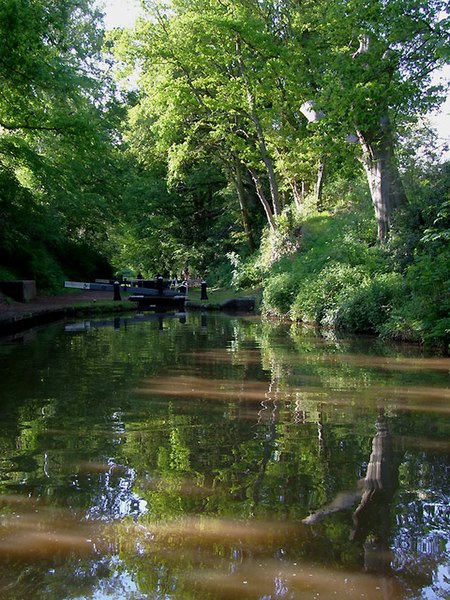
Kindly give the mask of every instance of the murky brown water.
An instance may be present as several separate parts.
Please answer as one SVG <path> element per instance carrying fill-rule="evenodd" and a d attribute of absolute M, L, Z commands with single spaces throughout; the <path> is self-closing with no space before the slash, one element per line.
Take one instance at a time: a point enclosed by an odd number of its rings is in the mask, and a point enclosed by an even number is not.
<path fill-rule="evenodd" d="M 0 598 L 93 599 L 252 599 L 265 600 L 307 598 L 444 598 L 450 596 L 449 553 L 450 359 L 422 354 L 417 348 L 389 346 L 367 338 L 335 338 L 331 332 L 320 334 L 294 326 L 262 322 L 258 319 L 191 314 L 126 318 L 53 326 L 0 342 Z"/>

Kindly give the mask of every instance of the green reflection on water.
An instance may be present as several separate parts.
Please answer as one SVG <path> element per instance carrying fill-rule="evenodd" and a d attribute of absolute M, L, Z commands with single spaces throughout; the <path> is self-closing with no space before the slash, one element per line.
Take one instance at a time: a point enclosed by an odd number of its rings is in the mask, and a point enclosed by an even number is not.
<path fill-rule="evenodd" d="M 1 371 L 0 486 L 0 590 L 2 598 L 251 598 L 344 597 L 442 597 L 450 591 L 444 568 L 448 567 L 449 434 L 449 359 L 422 355 L 416 349 L 388 347 L 367 338 L 337 338 L 330 332 L 319 333 L 296 326 L 218 315 L 147 317 L 52 326 L 0 345 Z"/>

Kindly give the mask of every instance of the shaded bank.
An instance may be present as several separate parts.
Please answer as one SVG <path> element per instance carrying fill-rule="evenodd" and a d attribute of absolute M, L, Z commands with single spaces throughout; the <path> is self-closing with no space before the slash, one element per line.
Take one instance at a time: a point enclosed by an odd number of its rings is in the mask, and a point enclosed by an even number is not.
<path fill-rule="evenodd" d="M 81 292 L 54 296 L 40 296 L 32 301 L 24 303 L 13 301 L 4 297 L 0 297 L 0 336 L 21 331 L 40 325 L 65 318 L 104 313 L 132 311 L 137 308 L 127 301 L 113 302 L 111 292 Z"/>
<path fill-rule="evenodd" d="M 23 303 L 0 297 L 0 335 L 6 335 L 22 331 L 40 325 L 67 318 L 73 318 L 103 314 L 122 313 L 139 310 L 135 303 L 130 302 L 127 295 L 120 301 L 114 301 L 112 292 L 96 291 L 81 291 L 74 293 L 68 293 L 56 296 L 41 296 L 29 302 Z M 217 310 L 228 312 L 254 312 L 257 304 L 254 297 L 230 297 L 223 299 L 223 294 L 219 294 L 216 300 L 205 302 L 200 299 L 196 290 L 192 294 L 193 300 L 186 302 L 186 309 L 191 310 L 200 310 L 204 311 Z M 230 292 L 230 296 L 234 294 Z"/>

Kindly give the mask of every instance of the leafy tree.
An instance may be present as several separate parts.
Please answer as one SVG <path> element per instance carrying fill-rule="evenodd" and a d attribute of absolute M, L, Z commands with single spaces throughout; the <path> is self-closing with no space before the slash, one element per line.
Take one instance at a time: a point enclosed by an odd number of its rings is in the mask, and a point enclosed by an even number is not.
<path fill-rule="evenodd" d="M 101 38 L 97 29 L 99 13 L 92 9 L 88 0 L 64 0 L 60 2 L 49 0 L 37 0 L 31 3 L 24 0 L 5 0 L 0 8 L 0 32 L 2 43 L 0 50 L 0 79 L 2 83 L 2 96 L 0 102 L 0 123 L 3 130 L 23 133 L 29 131 L 48 131 L 63 132 L 67 130 L 77 131 L 81 125 L 87 126 L 86 120 L 82 118 L 91 109 L 85 98 L 96 99 L 100 97 L 100 70 L 94 62 L 101 47 Z"/>
<path fill-rule="evenodd" d="M 380 0 L 338 0 L 331 2 L 254 1 L 222 2 L 176 0 L 166 4 L 165 9 L 151 2 L 145 4 L 150 18 L 142 21 L 134 37 L 122 38 L 131 59 L 141 61 L 141 97 L 134 123 L 138 128 L 138 136 L 167 157 L 170 170 L 174 170 L 188 155 L 199 151 L 220 156 L 234 176 L 239 200 L 245 197 L 239 184 L 239 168 L 244 165 L 263 207 L 269 227 L 274 228 L 284 202 L 283 192 L 299 205 L 305 192 L 313 183 L 317 172 L 316 191 L 320 191 L 325 162 L 339 162 L 345 155 L 359 158 L 367 177 L 378 226 L 378 239 L 383 242 L 387 237 L 392 215 L 406 200 L 395 156 L 395 146 L 400 126 L 413 117 L 438 104 L 443 90 L 431 84 L 431 73 L 448 59 L 448 18 L 443 0 L 384 2 Z M 309 125 L 301 115 L 309 110 L 310 120 L 323 122 Z M 352 147 L 345 143 L 353 137 L 356 144 Z"/>
<path fill-rule="evenodd" d="M 88 252 L 90 262 L 95 263 L 99 253 L 104 252 L 106 216 L 113 200 L 112 181 L 114 148 L 112 144 L 117 123 L 110 80 L 100 59 L 103 36 L 99 26 L 99 14 L 88 0 L 66 0 L 59 2 L 40 0 L 31 3 L 24 0 L 6 0 L 0 7 L 0 83 L 3 91 L 0 97 L 0 167 L 5 175 L 0 186 L 0 195 L 4 219 L 0 243 L 16 275 L 36 277 L 41 287 L 47 287 L 64 277 L 60 266 L 72 273 L 76 272 L 74 255 Z M 32 224 L 28 216 L 34 213 L 40 225 Z"/>
<path fill-rule="evenodd" d="M 379 0 L 338 0 L 319 4 L 316 9 L 321 11 L 321 19 L 317 18 L 307 27 L 318 50 L 311 65 L 317 87 L 313 95 L 316 108 L 323 112 L 325 126 L 333 136 L 339 136 L 342 140 L 354 130 L 358 144 L 357 155 L 363 165 L 368 181 L 378 226 L 378 240 L 386 240 L 394 211 L 405 204 L 406 199 L 395 156 L 395 147 L 400 127 L 408 120 L 436 106 L 442 98 L 442 88 L 432 85 L 431 74 L 449 59 L 447 3 L 439 0 L 423 2 L 397 0 L 386 2 Z"/>
<path fill-rule="evenodd" d="M 130 61 L 140 60 L 142 64 L 140 82 L 141 100 L 132 112 L 130 120 L 135 133 L 130 140 L 146 161 L 156 154 L 168 162 L 169 176 L 176 176 L 185 161 L 189 161 L 193 155 L 199 158 L 212 155 L 220 163 L 235 185 L 247 238 L 252 246 L 249 220 L 247 216 L 246 180 L 250 180 L 262 205 L 269 225 L 275 228 L 275 218 L 281 211 L 279 184 L 274 155 L 268 134 L 277 119 L 269 98 L 271 84 L 275 72 L 273 66 L 267 67 L 267 56 L 275 56 L 277 52 L 267 31 L 261 14 L 246 3 L 215 3 L 199 1 L 193 3 L 173 2 L 173 11 L 164 11 L 150 5 L 150 18 L 140 23 L 133 40 L 128 34 L 122 38 L 121 44 Z"/>

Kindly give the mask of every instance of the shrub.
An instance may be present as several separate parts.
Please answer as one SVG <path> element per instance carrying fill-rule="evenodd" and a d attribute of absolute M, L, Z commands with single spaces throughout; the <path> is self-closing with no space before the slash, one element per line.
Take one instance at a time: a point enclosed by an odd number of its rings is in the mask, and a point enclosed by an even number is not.
<path fill-rule="evenodd" d="M 14 275 L 12 271 L 2 266 L 0 266 L 0 281 L 16 280 L 16 275 Z"/>
<path fill-rule="evenodd" d="M 296 254 L 300 247 L 302 240 L 302 224 L 300 216 L 296 210 L 289 207 L 284 210 L 283 214 L 278 217 L 276 221 L 278 229 L 274 230 L 266 229 L 263 234 L 261 242 L 259 262 L 262 268 L 267 269 L 287 257 L 291 257 Z"/>
<path fill-rule="evenodd" d="M 401 275 L 397 273 L 384 273 L 375 275 L 372 279 L 364 278 L 359 285 L 352 286 L 344 291 L 340 296 L 334 324 L 338 327 L 349 331 L 363 333 L 380 333 L 383 326 L 388 320 L 393 309 L 400 303 L 405 291 L 405 286 Z"/>
<path fill-rule="evenodd" d="M 108 259 L 97 250 L 81 240 L 77 241 L 67 241 L 52 248 L 52 256 L 54 256 L 61 268 L 69 279 L 84 281 L 93 281 L 96 277 L 108 278 L 112 277 L 113 271 Z"/>
<path fill-rule="evenodd" d="M 291 272 L 278 273 L 266 280 L 263 295 L 263 308 L 265 312 L 269 312 L 278 315 L 288 315 L 293 301 L 298 290 L 299 282 L 298 278 Z"/>
<path fill-rule="evenodd" d="M 44 247 L 37 247 L 34 252 L 29 265 L 30 270 L 30 274 L 36 281 L 36 285 L 39 290 L 49 292 L 51 293 L 59 291 L 62 287 L 65 276 L 58 263 L 48 252 Z"/>
<path fill-rule="evenodd" d="M 230 287 L 233 273 L 232 272 L 232 266 L 229 260 L 226 258 L 221 257 L 221 258 L 213 262 L 210 266 L 207 273 L 207 280 L 209 286 L 218 287 Z"/>
<path fill-rule="evenodd" d="M 258 286 L 261 282 L 262 276 L 262 271 L 257 261 L 257 257 L 254 255 L 245 260 L 241 258 L 234 252 L 227 255 L 232 265 L 231 285 L 235 288 L 239 289 Z"/>
<path fill-rule="evenodd" d="M 400 339 L 413 339 L 422 341 L 428 345 L 439 346 L 448 352 L 450 341 L 450 251 L 449 244 L 444 242 L 436 248 L 430 248 L 430 254 L 417 254 L 414 262 L 407 270 L 405 280 L 408 292 L 403 301 L 392 312 L 390 318 L 380 332 L 385 336 Z"/>
<path fill-rule="evenodd" d="M 341 295 L 345 291 L 354 287 L 364 278 L 364 273 L 360 268 L 338 263 L 327 264 L 317 275 L 303 282 L 299 291 L 296 296 L 289 313 L 293 319 L 329 325 L 334 325 Z"/>

